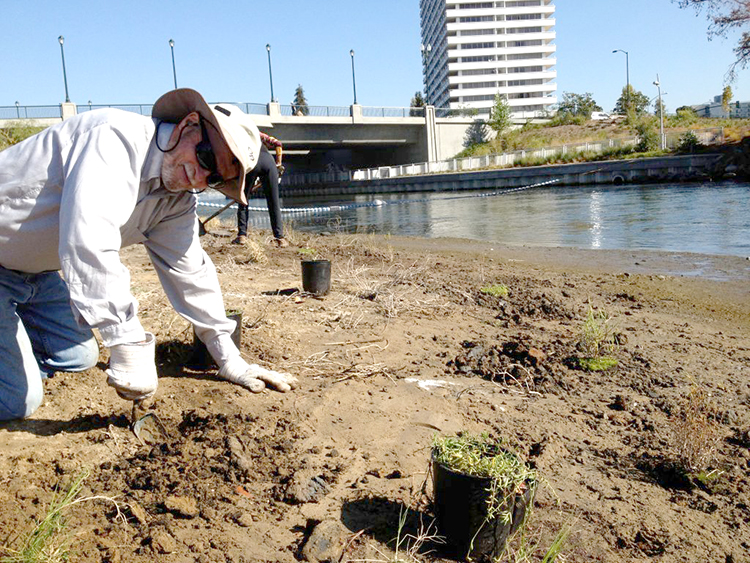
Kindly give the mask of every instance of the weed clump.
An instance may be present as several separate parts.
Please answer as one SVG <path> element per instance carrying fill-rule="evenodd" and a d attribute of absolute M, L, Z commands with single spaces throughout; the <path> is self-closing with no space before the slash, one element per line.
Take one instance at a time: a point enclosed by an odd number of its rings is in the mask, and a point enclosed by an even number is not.
<path fill-rule="evenodd" d="M 587 315 L 583 323 L 577 346 L 582 355 L 577 358 L 578 367 L 587 371 L 602 371 L 617 365 L 618 361 L 609 355 L 614 352 L 616 345 L 616 332 L 612 318 L 608 313 L 602 310 L 595 311 L 589 304 Z"/>
<path fill-rule="evenodd" d="M 721 439 L 721 427 L 717 420 L 717 413 L 711 399 L 711 394 L 703 387 L 693 380 L 689 393 L 679 401 L 669 420 L 670 440 L 671 452 L 680 468 L 689 474 L 699 474 L 710 468 L 717 458 L 718 449 Z"/>

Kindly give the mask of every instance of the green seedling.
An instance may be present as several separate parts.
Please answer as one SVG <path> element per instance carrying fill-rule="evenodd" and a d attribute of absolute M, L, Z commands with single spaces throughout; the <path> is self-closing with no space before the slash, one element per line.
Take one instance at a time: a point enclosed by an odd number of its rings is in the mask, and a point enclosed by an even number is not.
<path fill-rule="evenodd" d="M 598 357 L 586 357 L 577 359 L 579 367 L 584 370 L 594 372 L 605 371 L 617 365 L 619 360 L 608 356 L 600 356 Z"/>
<path fill-rule="evenodd" d="M 509 288 L 504 284 L 494 284 L 480 288 L 480 292 L 483 294 L 488 295 L 495 297 L 507 297 L 509 293 Z"/>

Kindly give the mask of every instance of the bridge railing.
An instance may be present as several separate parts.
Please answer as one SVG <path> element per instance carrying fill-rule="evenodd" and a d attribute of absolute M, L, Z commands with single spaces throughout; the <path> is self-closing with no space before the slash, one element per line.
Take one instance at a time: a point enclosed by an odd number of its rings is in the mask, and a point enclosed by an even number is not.
<path fill-rule="evenodd" d="M 18 119 L 36 119 L 61 118 L 62 112 L 60 105 L 43 105 L 37 106 L 16 105 L 12 106 L 0 106 L 0 119 L 5 119 L 9 120 Z"/>
<path fill-rule="evenodd" d="M 81 113 L 98 109 L 113 108 L 136 113 L 146 116 L 150 116 L 154 104 L 78 104 L 76 108 L 77 113 Z"/>
<path fill-rule="evenodd" d="M 29 119 L 62 118 L 62 113 L 61 105 L 45 105 L 41 106 L 23 105 L 16 106 L 0 106 L 0 119 Z M 393 107 L 361 106 L 361 116 L 366 117 L 398 118 L 415 117 L 425 117 L 425 107 Z M 132 112 L 146 116 L 150 116 L 154 104 L 75 104 L 77 114 L 103 108 L 114 108 Z M 317 117 L 350 117 L 352 113 L 352 106 L 306 106 L 302 111 L 304 116 Z M 225 102 L 236 105 L 242 109 L 245 113 L 255 115 L 269 115 L 269 104 L 238 102 Z M 464 118 L 468 115 L 465 109 L 435 108 L 435 114 L 437 118 L 458 117 Z M 279 106 L 279 111 L 282 116 L 291 116 L 300 115 L 299 110 L 292 104 Z M 478 110 L 479 115 L 484 110 Z"/>

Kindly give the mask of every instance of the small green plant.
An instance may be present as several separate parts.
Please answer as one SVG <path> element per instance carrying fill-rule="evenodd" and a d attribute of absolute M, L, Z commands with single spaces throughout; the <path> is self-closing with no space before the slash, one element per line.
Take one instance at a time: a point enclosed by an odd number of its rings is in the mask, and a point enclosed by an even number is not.
<path fill-rule="evenodd" d="M 68 513 L 73 506 L 87 501 L 104 500 L 114 504 L 118 519 L 124 520 L 119 504 L 114 498 L 102 496 L 80 497 L 84 482 L 89 474 L 88 470 L 83 470 L 61 491 L 56 491 L 44 517 L 40 520 L 30 532 L 17 536 L 16 546 L 4 545 L 0 546 L 0 563 L 62 563 L 68 561 L 71 555 L 72 532 L 67 531 Z"/>
<path fill-rule="evenodd" d="M 298 253 L 304 257 L 305 258 L 315 258 L 318 254 L 316 249 L 307 247 L 303 247 L 298 249 Z"/>
<path fill-rule="evenodd" d="M 613 320 L 609 314 L 603 310 L 596 310 L 589 304 L 586 318 L 583 323 L 578 343 L 578 347 L 584 358 L 598 358 L 605 354 L 608 354 L 614 351 L 616 344 L 616 334 Z"/>
<path fill-rule="evenodd" d="M 492 285 L 484 286 L 479 289 L 482 294 L 489 295 L 495 297 L 507 297 L 509 293 L 509 288 L 504 284 L 494 284 Z"/>
<path fill-rule="evenodd" d="M 509 510 L 501 510 L 508 505 L 507 500 L 529 487 L 535 488 L 537 483 L 537 473 L 525 464 L 518 455 L 506 448 L 501 441 L 491 439 L 487 433 L 476 435 L 464 432 L 454 437 L 444 437 L 436 436 L 433 440 L 433 453 L 435 461 L 447 467 L 453 471 L 472 476 L 490 478 L 492 483 L 487 516 L 488 520 L 499 516 L 503 523 L 509 523 L 512 515 Z"/>
<path fill-rule="evenodd" d="M 578 358 L 578 364 L 581 369 L 592 372 L 605 371 L 619 364 L 617 359 L 607 356 L 602 356 L 593 358 L 588 357 L 582 358 Z"/>

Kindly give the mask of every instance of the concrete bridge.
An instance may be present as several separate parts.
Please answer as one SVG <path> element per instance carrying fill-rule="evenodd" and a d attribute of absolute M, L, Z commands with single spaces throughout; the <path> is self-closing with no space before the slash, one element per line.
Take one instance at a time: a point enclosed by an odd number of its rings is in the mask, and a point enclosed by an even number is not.
<path fill-rule="evenodd" d="M 329 106 L 309 106 L 305 115 L 279 103 L 259 104 L 237 103 L 245 112 L 253 115 L 261 130 L 278 138 L 284 144 L 287 173 L 297 173 L 352 170 L 449 159 L 462 150 L 466 131 L 475 119 L 456 111 L 430 106 L 415 108 L 374 107 L 355 105 L 341 107 Z M 0 106 L 0 127 L 19 122 L 26 124 L 47 126 L 79 113 L 105 107 L 112 107 L 147 115 L 151 113 L 152 105 L 101 105 L 65 103 L 56 106 Z"/>

